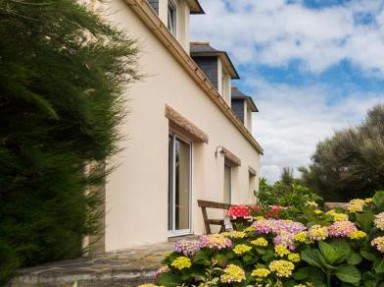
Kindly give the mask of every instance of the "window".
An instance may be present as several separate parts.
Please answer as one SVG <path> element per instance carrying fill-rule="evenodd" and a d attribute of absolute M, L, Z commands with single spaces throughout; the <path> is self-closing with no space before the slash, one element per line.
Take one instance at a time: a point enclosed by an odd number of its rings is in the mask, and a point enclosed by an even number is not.
<path fill-rule="evenodd" d="M 169 139 L 169 182 L 168 205 L 168 229 L 170 236 L 190 233 L 191 229 L 191 159 L 192 147 L 191 143 L 186 140 L 182 139 L 174 134 L 170 134 Z"/>
<path fill-rule="evenodd" d="M 176 36 L 177 29 L 176 28 L 177 15 L 176 2 L 175 4 L 174 0 L 169 0 L 168 9 L 168 28 L 171 33 L 175 36 Z"/>
<path fill-rule="evenodd" d="M 226 163 L 225 162 L 224 171 L 224 202 L 230 204 L 231 202 L 231 194 L 232 176 L 232 168 L 230 164 Z"/>

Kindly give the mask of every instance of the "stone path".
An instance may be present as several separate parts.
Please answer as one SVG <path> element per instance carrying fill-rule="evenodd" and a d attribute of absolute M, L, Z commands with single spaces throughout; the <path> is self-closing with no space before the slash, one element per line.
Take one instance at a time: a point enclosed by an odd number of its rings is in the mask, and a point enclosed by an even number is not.
<path fill-rule="evenodd" d="M 10 287 L 73 287 L 76 281 L 78 287 L 89 286 L 96 287 L 135 286 L 147 282 L 153 282 L 154 275 L 159 266 L 164 253 L 172 250 L 174 242 L 168 242 L 160 244 L 144 246 L 114 253 L 109 253 L 95 257 L 86 257 L 74 260 L 57 262 L 30 268 L 20 269 L 11 283 Z"/>

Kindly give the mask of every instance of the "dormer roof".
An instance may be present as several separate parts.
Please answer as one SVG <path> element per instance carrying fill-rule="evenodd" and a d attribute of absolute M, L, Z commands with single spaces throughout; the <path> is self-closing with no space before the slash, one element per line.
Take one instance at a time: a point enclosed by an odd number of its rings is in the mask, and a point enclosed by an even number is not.
<path fill-rule="evenodd" d="M 190 53 L 191 57 L 204 57 L 215 56 L 220 58 L 225 67 L 232 79 L 240 79 L 240 78 L 233 64 L 228 55 L 225 51 L 222 51 L 215 49 L 211 46 L 210 46 L 208 42 L 191 42 L 190 45 Z"/>
<path fill-rule="evenodd" d="M 190 8 L 191 14 L 205 14 L 205 13 L 200 4 L 198 0 L 186 0 L 186 1 L 188 4 Z"/>
<path fill-rule="evenodd" d="M 232 100 L 243 100 L 247 102 L 248 106 L 251 110 L 253 112 L 259 112 L 259 111 L 251 97 L 243 93 L 236 87 L 232 87 L 232 92 L 231 96 Z"/>

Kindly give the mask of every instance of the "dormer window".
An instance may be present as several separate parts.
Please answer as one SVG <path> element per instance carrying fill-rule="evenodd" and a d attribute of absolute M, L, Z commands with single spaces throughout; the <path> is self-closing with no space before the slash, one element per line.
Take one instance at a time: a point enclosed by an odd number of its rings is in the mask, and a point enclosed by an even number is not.
<path fill-rule="evenodd" d="M 169 0 L 168 5 L 168 28 L 171 33 L 176 37 L 177 29 L 177 9 L 176 2 L 173 0 Z"/>
<path fill-rule="evenodd" d="M 227 53 L 224 51 L 217 50 L 210 46 L 209 43 L 201 42 L 192 42 L 190 48 L 190 54 L 192 58 L 203 72 L 204 72 L 213 85 L 214 85 L 225 101 L 231 107 L 231 79 L 239 79 L 239 76 L 230 59 Z"/>
<path fill-rule="evenodd" d="M 251 97 L 248 96 L 243 93 L 236 87 L 232 87 L 231 97 L 232 101 L 232 109 L 237 116 L 248 130 L 252 133 L 252 113 L 254 112 L 258 112 L 258 110 L 256 106 Z"/>

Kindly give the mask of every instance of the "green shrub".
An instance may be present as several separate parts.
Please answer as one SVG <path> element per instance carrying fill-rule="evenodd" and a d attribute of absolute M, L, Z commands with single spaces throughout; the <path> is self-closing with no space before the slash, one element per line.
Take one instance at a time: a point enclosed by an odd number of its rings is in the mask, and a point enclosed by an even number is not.
<path fill-rule="evenodd" d="M 311 213 L 317 208 L 323 204 L 323 200 L 322 197 L 301 184 L 300 181 L 293 177 L 292 170 L 288 168 L 284 168 L 280 180 L 271 185 L 267 183 L 265 177 L 260 180 L 259 192 L 255 194 L 258 199 L 258 205 L 262 208 L 261 213 L 267 213 L 272 211 L 270 206 L 280 206 L 284 208 L 279 211 L 280 218 L 294 220 L 306 223 L 309 218 Z"/>
<path fill-rule="evenodd" d="M 111 169 L 103 164 L 107 158 L 116 152 L 116 143 L 118 138 L 117 127 L 125 113 L 122 92 L 123 86 L 138 78 L 135 66 L 137 51 L 134 41 L 127 39 L 123 33 L 110 26 L 98 16 L 88 11 L 76 1 L 68 0 L 47 1 L 43 0 L 25 1 L 0 0 L 0 203 L 0 270 L 2 279 L 17 266 L 29 266 L 56 260 L 72 258 L 82 254 L 82 237 L 94 233 L 97 228 L 93 212 L 98 202 L 97 193 L 88 193 L 103 184 L 106 173 Z M 87 169 L 89 163 L 96 163 L 97 168 Z"/>

